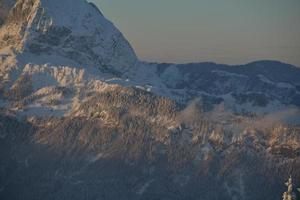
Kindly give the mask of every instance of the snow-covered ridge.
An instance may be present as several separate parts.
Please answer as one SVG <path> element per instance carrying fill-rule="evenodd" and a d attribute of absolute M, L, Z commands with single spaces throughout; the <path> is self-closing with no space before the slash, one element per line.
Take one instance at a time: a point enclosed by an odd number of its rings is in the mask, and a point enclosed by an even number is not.
<path fill-rule="evenodd" d="M 59 0 L 19 0 L 11 10 L 6 23 L 1 29 L 0 34 L 0 48 L 11 46 L 20 52 L 26 51 L 38 54 L 57 54 L 71 59 L 83 64 L 100 68 L 103 70 L 111 70 L 119 73 L 128 70 L 129 67 L 134 66 L 137 61 L 136 55 L 128 42 L 112 23 L 105 18 L 96 8 L 85 0 L 64 0 L 63 2 Z"/>
<path fill-rule="evenodd" d="M 98 8 L 84 0 L 5 0 L 5 8 L 2 3 L 0 11 L 5 9 L 5 23 L 0 29 L 0 74 L 1 98 L 6 108 L 13 110 L 20 114 L 44 116 L 42 115 L 65 115 L 77 107 L 86 97 L 86 93 L 99 92 L 111 87 L 114 83 L 107 85 L 104 80 L 110 80 L 136 66 L 137 58 L 131 46 L 116 27 L 102 15 Z"/>
<path fill-rule="evenodd" d="M 196 99 L 202 99 L 204 105 L 211 109 L 216 105 L 221 103 L 238 113 L 247 112 L 262 113 L 279 110 L 291 104 L 298 106 L 300 98 L 299 82 L 300 70 L 286 64 L 275 62 L 260 62 L 234 67 L 209 63 L 199 63 L 183 65 L 146 63 L 138 60 L 132 48 L 119 30 L 93 5 L 84 0 L 18 0 L 7 16 L 6 22 L 0 29 L 0 75 L 2 98 L 9 98 L 9 108 L 27 108 L 49 106 L 54 110 L 64 108 L 62 115 L 69 113 L 83 101 L 87 98 L 87 94 L 99 89 L 100 93 L 105 88 L 115 84 L 125 87 L 133 87 L 175 100 L 179 103 L 185 104 Z M 71 91 L 66 95 L 60 95 L 65 91 Z"/>

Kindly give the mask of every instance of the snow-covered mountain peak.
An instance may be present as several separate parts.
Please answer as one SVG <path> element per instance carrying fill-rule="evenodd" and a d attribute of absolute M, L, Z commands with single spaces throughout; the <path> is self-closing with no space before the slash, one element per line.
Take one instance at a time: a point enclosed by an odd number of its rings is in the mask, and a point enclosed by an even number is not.
<path fill-rule="evenodd" d="M 106 19 L 104 17 L 98 9 L 85 1 L 86 0 L 64 0 L 63 2 L 60 0 L 35 0 L 37 6 L 35 13 L 40 21 L 36 23 L 38 31 L 47 32 L 49 28 L 53 27 L 53 26 L 70 28 L 73 34 L 83 35 L 90 34 L 97 29 L 101 29 L 101 33 L 107 37 L 109 37 L 110 32 L 108 31 L 113 31 L 113 27 L 111 23 Z"/>
<path fill-rule="evenodd" d="M 122 34 L 111 22 L 107 20 L 95 6 L 85 0 L 64 0 L 63 2 L 59 0 L 18 0 L 10 11 L 4 25 L 0 31 L 0 48 L 11 47 L 19 52 L 29 52 L 35 54 L 52 55 L 54 54 L 71 59 L 79 63 L 84 65 L 97 67 L 103 71 L 107 71 L 119 73 L 126 71 L 138 61 L 132 48 Z"/>
<path fill-rule="evenodd" d="M 0 7 L 1 18 L 3 22 L 0 28 L 0 104 L 8 109 L 21 113 L 37 115 L 62 115 L 71 111 L 78 104 L 86 98 L 88 93 L 92 93 L 94 89 L 98 90 L 108 86 L 102 81 L 121 76 L 137 66 L 138 60 L 132 48 L 122 34 L 110 21 L 106 19 L 96 6 L 84 0 L 4 0 Z"/>

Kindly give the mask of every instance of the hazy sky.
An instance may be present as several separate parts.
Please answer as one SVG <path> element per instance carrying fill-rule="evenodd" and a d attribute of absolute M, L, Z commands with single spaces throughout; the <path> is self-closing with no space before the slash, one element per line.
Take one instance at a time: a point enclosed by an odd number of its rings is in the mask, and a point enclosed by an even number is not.
<path fill-rule="evenodd" d="M 265 59 L 273 59 L 283 61 L 300 66 L 300 0 L 91 0 L 97 5 L 107 18 L 111 20 L 121 31 L 133 46 L 140 59 L 148 61 L 167 62 L 179 62 L 214 61 L 219 63 L 238 64 L 246 63 L 251 61 Z"/>

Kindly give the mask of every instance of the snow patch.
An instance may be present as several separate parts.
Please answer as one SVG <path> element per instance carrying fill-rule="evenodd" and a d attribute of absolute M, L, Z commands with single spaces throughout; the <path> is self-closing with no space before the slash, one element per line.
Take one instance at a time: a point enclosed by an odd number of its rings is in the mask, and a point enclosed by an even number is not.
<path fill-rule="evenodd" d="M 152 183 L 155 181 L 153 179 L 145 183 L 137 190 L 136 194 L 141 195 L 143 195 L 149 187 L 151 184 Z"/>

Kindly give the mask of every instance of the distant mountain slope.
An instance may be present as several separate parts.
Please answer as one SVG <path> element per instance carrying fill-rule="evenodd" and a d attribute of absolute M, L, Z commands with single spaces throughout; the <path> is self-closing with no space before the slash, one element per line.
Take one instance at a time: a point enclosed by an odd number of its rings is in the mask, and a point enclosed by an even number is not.
<path fill-rule="evenodd" d="M 159 64 L 157 67 L 157 73 L 171 89 L 178 90 L 187 90 L 186 94 L 190 100 L 194 98 L 193 93 L 202 92 L 205 94 L 217 97 L 226 103 L 230 103 L 227 98 L 231 98 L 238 105 L 249 103 L 250 106 L 263 108 L 273 103 L 277 102 L 285 106 L 292 105 L 300 107 L 300 68 L 279 62 L 271 61 L 259 61 L 244 65 L 236 66 L 230 66 L 211 63 L 206 63 L 178 65 Z"/>

